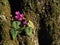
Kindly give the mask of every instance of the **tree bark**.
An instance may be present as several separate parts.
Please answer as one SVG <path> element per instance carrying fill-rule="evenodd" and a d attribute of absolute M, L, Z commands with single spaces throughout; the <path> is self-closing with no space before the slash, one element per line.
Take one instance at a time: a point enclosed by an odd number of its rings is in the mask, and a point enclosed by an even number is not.
<path fill-rule="evenodd" d="M 53 40 L 52 45 L 60 45 L 60 36 L 59 38 L 60 34 L 60 20 L 59 22 L 60 18 L 60 7 L 59 9 L 60 5 L 60 0 L 50 0 L 54 2 L 51 2 L 51 6 L 53 10 L 52 15 L 54 17 L 51 18 L 53 23 L 52 24 L 51 26 L 54 26 L 50 28 L 52 28 L 51 32 L 52 30 L 52 36 Z"/>
<path fill-rule="evenodd" d="M 8 0 L 0 0 L 0 17 L 2 20 L 1 19 L 2 24 L 4 23 L 4 25 L 3 24 L 2 26 L 2 45 L 19 45 L 17 38 L 15 39 L 17 40 L 11 40 L 9 32 L 11 28 L 11 15 L 10 6 Z"/>
<path fill-rule="evenodd" d="M 60 30 L 60 20 L 59 22 L 60 18 L 60 7 L 59 9 L 60 5 L 60 1 L 58 0 L 45 0 L 45 5 L 44 3 L 45 7 L 44 5 L 45 9 L 44 8 L 45 13 L 44 11 L 41 17 L 43 18 L 45 19 L 43 19 L 45 23 L 44 23 L 46 27 L 45 29 L 48 31 L 49 31 L 51 38 L 52 36 L 52 41 L 51 45 L 60 45 L 60 37 L 59 39 L 60 32 L 59 34 Z"/>

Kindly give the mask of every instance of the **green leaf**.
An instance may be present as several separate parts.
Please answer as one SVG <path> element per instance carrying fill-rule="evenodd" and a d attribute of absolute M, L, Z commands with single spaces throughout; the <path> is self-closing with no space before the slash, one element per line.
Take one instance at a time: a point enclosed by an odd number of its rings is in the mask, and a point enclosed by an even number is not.
<path fill-rule="evenodd" d="M 17 25 L 16 27 L 19 28 L 21 27 L 19 25 L 22 23 L 18 21 L 16 21 Z"/>
<path fill-rule="evenodd" d="M 12 27 L 15 28 L 16 28 L 16 22 L 14 20 L 12 23 Z"/>
<path fill-rule="evenodd" d="M 26 34 L 29 36 L 33 35 L 32 34 L 32 28 L 28 27 L 25 29 Z"/>
<path fill-rule="evenodd" d="M 13 21 L 12 23 L 12 27 L 16 29 L 20 28 L 20 26 L 18 26 L 22 23 L 18 21 Z"/>
<path fill-rule="evenodd" d="M 17 31 L 13 29 L 10 31 L 10 32 L 12 36 L 12 37 L 14 40 L 17 36 L 19 32 L 20 31 Z"/>

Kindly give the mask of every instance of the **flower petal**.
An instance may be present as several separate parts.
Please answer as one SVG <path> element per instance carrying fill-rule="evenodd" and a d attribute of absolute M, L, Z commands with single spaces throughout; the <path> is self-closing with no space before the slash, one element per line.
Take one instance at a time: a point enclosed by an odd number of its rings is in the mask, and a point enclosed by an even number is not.
<path fill-rule="evenodd" d="M 24 21 L 23 24 L 26 25 L 27 25 L 27 21 Z"/>
<path fill-rule="evenodd" d="M 18 11 L 15 12 L 16 15 L 20 15 L 20 12 Z"/>
<path fill-rule="evenodd" d="M 15 16 L 16 19 L 18 19 L 18 16 Z"/>
<path fill-rule="evenodd" d="M 22 18 L 17 19 L 20 21 L 21 21 L 24 19 Z"/>
<path fill-rule="evenodd" d="M 24 14 L 20 14 L 20 17 L 24 17 Z"/>

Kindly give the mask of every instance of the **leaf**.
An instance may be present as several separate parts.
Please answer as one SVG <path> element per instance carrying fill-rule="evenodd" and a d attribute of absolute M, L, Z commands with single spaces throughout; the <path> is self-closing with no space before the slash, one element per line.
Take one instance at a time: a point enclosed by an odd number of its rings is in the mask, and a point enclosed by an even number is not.
<path fill-rule="evenodd" d="M 30 36 L 32 35 L 32 28 L 28 27 L 25 29 L 27 35 Z"/>
<path fill-rule="evenodd" d="M 19 25 L 22 23 L 18 21 L 16 21 L 17 23 L 17 28 L 21 28 L 20 27 Z"/>
<path fill-rule="evenodd" d="M 16 29 L 20 28 L 20 26 L 18 25 L 22 24 L 18 21 L 13 21 L 12 23 L 12 27 Z"/>
<path fill-rule="evenodd" d="M 13 29 L 10 31 L 10 32 L 12 36 L 12 37 L 14 40 L 17 36 L 19 32 L 20 31 L 17 31 Z"/>
<path fill-rule="evenodd" d="M 16 28 L 16 21 L 12 22 L 12 27 L 15 28 Z"/>
<path fill-rule="evenodd" d="M 28 25 L 30 27 L 34 29 L 34 25 L 32 21 L 29 20 Z"/>

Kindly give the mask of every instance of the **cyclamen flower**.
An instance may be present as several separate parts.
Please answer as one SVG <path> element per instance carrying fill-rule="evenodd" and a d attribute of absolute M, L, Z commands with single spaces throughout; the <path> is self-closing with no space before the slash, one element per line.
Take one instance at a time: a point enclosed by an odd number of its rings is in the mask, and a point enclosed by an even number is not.
<path fill-rule="evenodd" d="M 18 20 L 21 21 L 24 19 L 20 17 Z"/>
<path fill-rule="evenodd" d="M 15 12 L 16 15 L 20 15 L 20 12 L 18 11 Z"/>
<path fill-rule="evenodd" d="M 16 19 L 18 19 L 18 16 L 15 16 Z"/>
<path fill-rule="evenodd" d="M 20 14 L 20 13 L 21 12 L 17 11 L 14 13 L 16 14 L 15 18 L 20 21 L 22 21 L 24 17 L 24 14 Z"/>
<path fill-rule="evenodd" d="M 23 25 L 27 25 L 27 21 L 25 21 L 24 20 Z"/>
<path fill-rule="evenodd" d="M 23 19 L 24 15 L 25 14 L 20 14 L 20 18 L 21 16 Z"/>

